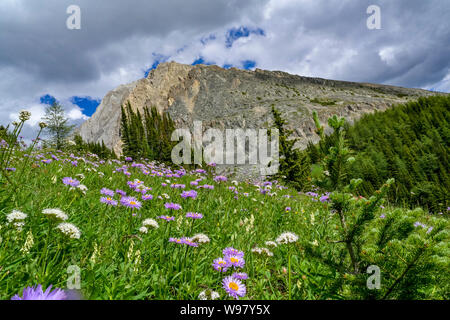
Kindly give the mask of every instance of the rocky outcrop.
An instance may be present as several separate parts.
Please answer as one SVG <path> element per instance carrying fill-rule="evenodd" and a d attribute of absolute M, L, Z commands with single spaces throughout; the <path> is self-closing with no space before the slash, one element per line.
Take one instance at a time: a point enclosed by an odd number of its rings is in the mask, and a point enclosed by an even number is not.
<path fill-rule="evenodd" d="M 215 66 L 198 65 L 194 66 L 171 62 L 162 64 L 149 73 L 148 77 L 126 85 L 122 85 L 107 94 L 93 116 L 80 126 L 78 132 L 86 142 L 103 142 L 117 153 L 121 154 L 120 127 L 120 106 L 129 101 L 134 109 L 155 106 L 161 112 L 168 112 L 178 127 L 192 127 L 193 121 L 203 121 L 203 128 L 213 127 L 218 129 L 233 128 L 267 128 L 272 124 L 271 106 L 275 105 L 282 113 L 290 128 L 294 130 L 294 135 L 300 138 L 296 146 L 303 149 L 311 139 L 314 143 L 319 139 L 314 132 L 314 124 L 312 120 L 312 111 L 317 111 L 324 124 L 329 116 L 336 114 L 353 121 L 363 114 L 384 110 L 395 104 L 434 94 L 424 90 L 372 84 L 338 81 L 298 76 L 278 71 L 225 69 Z"/>

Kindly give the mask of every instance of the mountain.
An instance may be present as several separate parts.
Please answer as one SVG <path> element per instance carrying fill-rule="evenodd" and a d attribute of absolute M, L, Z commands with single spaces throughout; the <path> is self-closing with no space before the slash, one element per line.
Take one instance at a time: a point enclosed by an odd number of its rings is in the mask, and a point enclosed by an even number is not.
<path fill-rule="evenodd" d="M 269 128 L 272 122 L 271 108 L 272 104 L 281 111 L 282 115 L 288 122 L 288 127 L 294 130 L 294 136 L 299 137 L 296 147 L 304 148 L 309 140 L 316 142 L 318 138 L 314 131 L 315 127 L 312 118 L 312 112 L 317 110 L 320 120 L 325 123 L 329 116 L 336 114 L 344 117 L 352 122 L 363 114 L 386 110 L 393 105 L 414 100 L 420 97 L 434 95 L 430 91 L 375 84 L 339 81 L 293 75 L 279 71 L 225 69 L 215 66 L 198 65 L 194 66 L 170 62 L 161 64 L 144 78 L 129 84 L 122 85 L 107 94 L 92 117 L 78 128 L 78 132 L 86 142 L 104 142 L 106 146 L 121 154 L 120 126 L 121 106 L 129 101 L 134 109 L 155 106 L 159 112 L 168 112 L 178 128 L 192 128 L 193 121 L 203 120 L 203 128 L 214 127 L 222 130 L 226 128 Z"/>

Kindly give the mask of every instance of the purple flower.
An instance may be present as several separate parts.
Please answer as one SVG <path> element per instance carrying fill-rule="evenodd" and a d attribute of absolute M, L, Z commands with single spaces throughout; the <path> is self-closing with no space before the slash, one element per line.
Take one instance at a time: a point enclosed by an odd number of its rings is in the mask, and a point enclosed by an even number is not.
<path fill-rule="evenodd" d="M 220 181 L 225 182 L 228 180 L 227 177 L 223 176 L 216 176 L 215 178 L 214 176 L 214 181 L 217 182 L 222 182 Z"/>
<path fill-rule="evenodd" d="M 100 202 L 113 206 L 117 206 L 118 202 L 110 197 L 101 197 L 100 200 Z"/>
<path fill-rule="evenodd" d="M 6 172 L 7 171 L 15 172 L 16 170 L 16 168 L 12 167 L 10 168 L 6 168 Z"/>
<path fill-rule="evenodd" d="M 385 214 L 383 214 L 379 216 L 381 217 L 379 218 L 384 219 L 385 218 Z"/>
<path fill-rule="evenodd" d="M 291 211 L 291 207 L 286 207 L 285 210 L 285 212 L 290 212 Z"/>
<path fill-rule="evenodd" d="M 134 160 L 130 157 L 125 157 L 125 161 L 127 162 L 131 162 Z"/>
<path fill-rule="evenodd" d="M 136 198 L 132 197 L 122 197 L 122 199 L 120 201 L 121 205 L 129 208 L 136 209 L 140 209 L 142 205 L 141 204 Z"/>
<path fill-rule="evenodd" d="M 165 216 L 160 216 L 157 218 L 162 219 L 168 221 L 174 221 L 175 219 L 175 217 Z"/>
<path fill-rule="evenodd" d="M 198 194 L 195 190 L 192 190 L 188 191 L 184 191 L 181 195 L 181 197 L 185 199 L 189 198 L 196 199 L 196 198 Z"/>
<path fill-rule="evenodd" d="M 66 185 L 68 185 L 72 187 L 76 187 L 81 184 L 80 183 L 78 180 L 74 179 L 73 179 L 70 177 L 66 177 L 62 179 L 62 182 Z"/>
<path fill-rule="evenodd" d="M 225 277 L 222 282 L 223 286 L 223 287 L 228 294 L 232 297 L 236 299 L 239 299 L 239 297 L 244 297 L 246 294 L 246 288 L 244 284 L 238 279 L 237 279 L 232 276 Z"/>
<path fill-rule="evenodd" d="M 122 195 L 120 196 L 125 196 L 128 194 L 124 191 L 119 189 L 116 189 L 116 193 Z"/>
<path fill-rule="evenodd" d="M 198 219 L 202 219 L 203 217 L 204 216 L 200 213 L 189 212 L 186 214 L 186 218 Z"/>
<path fill-rule="evenodd" d="M 235 255 L 230 255 L 232 256 L 225 256 L 225 259 L 230 267 L 232 266 L 236 268 L 243 268 L 245 264 L 245 261 L 243 257 Z"/>
<path fill-rule="evenodd" d="M 214 260 L 212 265 L 216 271 L 222 272 L 226 272 L 230 266 L 226 260 L 222 258 L 218 258 Z"/>
<path fill-rule="evenodd" d="M 149 194 L 147 194 L 149 195 L 145 194 L 143 195 L 142 196 L 142 200 L 146 201 L 147 200 L 151 200 L 153 199 L 153 195 Z"/>
<path fill-rule="evenodd" d="M 100 191 L 101 194 L 112 197 L 114 196 L 114 191 L 111 190 L 106 188 L 102 188 Z"/>
<path fill-rule="evenodd" d="M 166 209 L 178 210 L 182 208 L 179 204 L 173 203 L 166 203 L 165 206 Z"/>
<path fill-rule="evenodd" d="M 223 255 L 226 256 L 231 256 L 244 257 L 244 252 L 238 250 L 231 247 L 228 247 L 223 250 Z"/>
<path fill-rule="evenodd" d="M 244 280 L 248 279 L 248 274 L 243 272 L 239 273 L 235 273 L 231 276 L 234 277 L 235 279 Z"/>
<path fill-rule="evenodd" d="M 189 238 L 182 238 L 181 241 L 182 239 L 183 243 L 189 246 L 194 247 L 198 247 L 198 244 L 194 242 Z"/>
<path fill-rule="evenodd" d="M 329 196 L 327 195 L 324 195 L 321 197 L 320 198 L 319 200 L 323 203 L 326 202 L 328 202 L 329 198 Z"/>
<path fill-rule="evenodd" d="M 34 287 L 28 287 L 23 290 L 22 298 L 18 295 L 13 296 L 10 300 L 67 300 L 67 296 L 65 292 L 57 287 L 55 290 L 51 291 L 52 285 L 49 286 L 44 292 L 41 284 Z"/>

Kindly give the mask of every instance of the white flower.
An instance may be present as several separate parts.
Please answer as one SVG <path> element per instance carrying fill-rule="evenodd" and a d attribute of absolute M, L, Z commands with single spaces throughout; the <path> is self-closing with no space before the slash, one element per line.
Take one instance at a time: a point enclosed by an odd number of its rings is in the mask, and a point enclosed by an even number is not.
<path fill-rule="evenodd" d="M 65 213 L 61 210 L 57 208 L 53 208 L 55 209 L 45 209 L 41 212 L 44 214 L 50 216 L 59 220 L 66 221 L 68 218 L 67 214 Z"/>
<path fill-rule="evenodd" d="M 10 214 L 7 215 L 7 219 L 9 223 L 16 221 L 21 221 L 26 219 L 28 215 L 22 212 L 17 210 L 13 210 Z"/>
<path fill-rule="evenodd" d="M 277 247 L 277 243 L 273 241 L 266 241 L 265 244 L 266 246 L 273 247 Z"/>
<path fill-rule="evenodd" d="M 298 236 L 295 234 L 291 232 L 284 232 L 286 233 L 282 233 L 276 240 L 277 243 L 280 244 L 284 244 L 293 243 L 297 241 L 298 240 Z"/>
<path fill-rule="evenodd" d="M 23 246 L 20 250 L 21 252 L 25 254 L 29 253 L 29 252 L 31 248 L 34 244 L 34 239 L 31 231 L 28 231 L 26 240 Z"/>
<path fill-rule="evenodd" d="M 142 226 L 139 230 L 139 232 L 146 234 L 148 233 L 148 228 L 144 226 Z"/>
<path fill-rule="evenodd" d="M 62 233 L 73 239 L 78 239 L 81 237 L 81 233 L 79 229 L 74 225 L 70 223 L 62 223 L 57 226 L 57 227 Z"/>
<path fill-rule="evenodd" d="M 218 292 L 209 290 L 205 290 L 201 292 L 198 297 L 201 300 L 215 300 L 220 298 L 220 296 Z"/>
<path fill-rule="evenodd" d="M 23 110 L 19 112 L 19 118 L 20 120 L 25 122 L 26 121 L 30 119 L 31 117 L 31 113 L 29 111 Z"/>
<path fill-rule="evenodd" d="M 256 247 L 251 250 L 251 251 L 255 253 L 262 254 L 260 255 L 265 254 L 268 256 L 273 256 L 273 254 L 269 249 L 265 248 L 262 248 Z"/>
<path fill-rule="evenodd" d="M 198 243 L 209 243 L 210 241 L 209 237 L 207 235 L 203 234 L 195 234 L 191 239 L 191 241 Z"/>
<path fill-rule="evenodd" d="M 146 227 L 148 226 L 152 227 L 156 229 L 159 228 L 159 224 L 153 219 L 148 219 L 144 220 L 142 224 L 144 224 L 142 225 Z"/>

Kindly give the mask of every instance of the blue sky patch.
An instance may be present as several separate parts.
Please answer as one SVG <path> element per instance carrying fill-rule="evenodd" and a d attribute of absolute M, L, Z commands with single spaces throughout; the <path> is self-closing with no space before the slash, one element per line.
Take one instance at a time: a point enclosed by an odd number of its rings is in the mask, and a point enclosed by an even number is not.
<path fill-rule="evenodd" d="M 244 60 L 246 61 L 242 61 L 242 65 L 245 70 L 249 70 L 255 68 L 256 66 L 256 62 L 251 60 Z"/>
<path fill-rule="evenodd" d="M 101 102 L 101 99 L 96 99 L 89 97 L 81 97 L 75 96 L 70 98 L 70 101 L 81 108 L 84 115 L 91 117 L 95 112 L 98 106 Z"/>
<path fill-rule="evenodd" d="M 159 64 L 167 61 L 169 57 L 165 56 L 161 54 L 152 53 L 153 59 L 153 63 L 150 68 L 146 69 L 144 73 L 144 77 L 147 78 L 151 70 L 153 70 L 157 68 Z"/>
<path fill-rule="evenodd" d="M 226 47 L 228 48 L 232 47 L 233 43 L 240 38 L 244 37 L 248 37 L 252 34 L 258 35 L 261 36 L 265 36 L 265 33 L 263 29 L 259 28 L 249 28 L 244 26 L 240 26 L 242 27 L 229 29 L 226 36 Z"/>
<path fill-rule="evenodd" d="M 51 94 L 47 94 L 45 95 L 40 97 L 40 103 L 43 104 L 51 105 L 56 102 L 57 102 L 56 98 L 50 95 Z"/>

